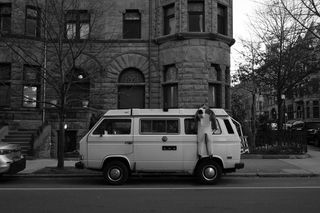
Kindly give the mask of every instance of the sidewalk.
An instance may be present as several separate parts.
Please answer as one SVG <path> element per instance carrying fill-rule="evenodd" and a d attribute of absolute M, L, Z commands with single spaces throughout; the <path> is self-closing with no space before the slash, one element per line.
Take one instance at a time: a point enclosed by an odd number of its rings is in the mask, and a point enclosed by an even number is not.
<path fill-rule="evenodd" d="M 228 173 L 227 176 L 240 177 L 251 177 L 255 176 L 260 177 L 307 177 L 320 176 L 320 148 L 310 146 L 308 149 L 307 158 L 297 159 L 264 159 L 260 157 L 259 159 L 241 159 L 245 164 L 245 168 L 238 170 L 234 173 Z M 37 177 L 39 176 L 48 177 L 67 176 L 65 177 L 85 176 L 101 176 L 101 173 L 99 172 L 83 169 L 84 170 L 74 168 L 76 161 L 70 160 L 66 160 L 64 164 L 65 168 L 62 170 L 56 169 L 57 163 L 57 159 L 38 159 L 36 160 L 27 160 L 26 169 L 13 176 Z"/>

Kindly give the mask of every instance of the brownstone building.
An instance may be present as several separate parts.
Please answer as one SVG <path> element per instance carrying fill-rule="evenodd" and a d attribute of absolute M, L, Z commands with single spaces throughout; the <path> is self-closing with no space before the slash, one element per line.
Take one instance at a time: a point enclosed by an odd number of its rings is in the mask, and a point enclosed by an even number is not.
<path fill-rule="evenodd" d="M 88 1 L 80 0 L 76 7 L 64 9 L 64 19 L 65 38 L 62 42 L 68 44 L 72 40 L 80 43 L 86 41 L 87 47 L 78 61 L 74 66 L 79 78 L 84 80 L 77 82 L 77 87 L 70 88 L 70 93 L 76 97 L 74 102 L 70 102 L 66 117 L 66 133 L 67 141 L 65 152 L 70 154 L 77 148 L 77 142 L 88 130 L 91 116 L 98 111 L 119 108 L 191 108 L 206 103 L 212 107 L 230 108 L 230 48 L 234 42 L 232 35 L 232 0 L 125 0 L 91 1 L 99 4 L 99 16 L 95 16 L 96 10 L 88 8 Z M 53 43 L 48 44 L 48 36 L 43 29 L 43 23 L 49 24 L 47 15 L 56 8 L 48 5 L 47 0 L 0 0 L 0 121 L 9 125 L 9 129 L 37 129 L 47 120 L 51 128 L 47 137 L 41 136 L 37 142 L 31 141 L 32 154 L 38 157 L 56 157 L 57 128 L 58 129 L 54 106 L 47 103 L 57 104 L 57 100 L 52 91 L 53 87 L 34 74 L 36 69 L 50 69 L 57 56 L 52 54 L 55 47 Z M 30 61 L 22 60 L 10 45 L 16 42 L 28 48 L 44 62 L 39 66 Z M 93 28 L 92 21 L 99 27 Z M 57 0 L 49 2 L 60 2 L 64 0 Z M 42 22 L 46 16 L 46 22 Z"/>

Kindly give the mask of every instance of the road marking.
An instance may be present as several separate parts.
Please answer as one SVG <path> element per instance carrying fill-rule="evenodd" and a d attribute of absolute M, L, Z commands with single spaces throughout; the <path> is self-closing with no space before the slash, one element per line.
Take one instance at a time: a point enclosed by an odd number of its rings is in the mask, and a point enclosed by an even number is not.
<path fill-rule="evenodd" d="M 145 188 L 141 187 L 137 188 L 135 187 L 129 188 L 131 187 L 119 188 L 108 187 L 96 188 L 52 188 L 48 187 L 38 188 L 14 188 L 16 187 L 10 188 L 0 188 L 0 191 L 68 191 L 108 191 L 106 190 L 114 191 L 135 190 L 189 190 L 260 190 L 273 189 L 277 190 L 290 189 L 320 189 L 320 186 L 301 186 L 285 187 L 287 186 L 281 187 L 275 187 L 264 186 L 260 187 L 157 187 Z"/>

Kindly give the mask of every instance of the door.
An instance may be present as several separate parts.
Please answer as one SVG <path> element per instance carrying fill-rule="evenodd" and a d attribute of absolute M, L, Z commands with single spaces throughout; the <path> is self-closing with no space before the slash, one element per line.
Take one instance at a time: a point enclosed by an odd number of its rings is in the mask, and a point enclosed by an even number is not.
<path fill-rule="evenodd" d="M 149 172 L 156 171 L 170 172 L 175 171 L 183 171 L 183 153 L 182 144 L 183 142 L 180 136 L 180 119 L 164 118 L 146 118 L 141 119 L 135 118 L 135 124 L 140 128 L 136 128 L 137 130 L 134 135 L 134 154 L 136 165 L 137 171 L 145 171 Z"/>
<path fill-rule="evenodd" d="M 132 124 L 132 119 L 112 118 L 106 118 L 101 120 L 100 124 L 89 134 L 88 139 L 88 166 L 94 168 L 101 168 L 103 162 L 106 157 L 111 156 L 125 156 L 130 159 L 133 153 L 133 147 Z"/>

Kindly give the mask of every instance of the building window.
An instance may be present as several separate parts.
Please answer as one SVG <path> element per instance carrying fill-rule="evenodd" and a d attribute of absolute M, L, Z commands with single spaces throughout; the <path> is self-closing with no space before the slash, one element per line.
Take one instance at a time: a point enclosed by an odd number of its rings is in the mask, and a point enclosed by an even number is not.
<path fill-rule="evenodd" d="M 133 68 L 129 68 L 122 71 L 119 77 L 118 90 L 118 108 L 124 109 L 125 108 L 144 108 L 145 106 L 145 79 L 143 73 L 139 70 Z"/>
<path fill-rule="evenodd" d="M 174 4 L 171 4 L 171 5 L 164 7 L 164 35 L 173 34 L 176 32 L 176 27 L 175 12 L 175 8 Z"/>
<path fill-rule="evenodd" d="M 126 39 L 137 39 L 141 38 L 141 15 L 138 10 L 126 10 L 126 12 L 123 16 L 123 38 Z"/>
<path fill-rule="evenodd" d="M 230 84 L 230 67 L 226 67 L 225 72 L 225 82 L 226 84 Z"/>
<path fill-rule="evenodd" d="M 90 30 L 90 14 L 85 10 L 71 10 L 67 12 L 66 17 L 66 35 L 67 39 L 87 39 L 89 38 Z"/>
<path fill-rule="evenodd" d="M 218 24 L 217 22 L 218 28 L 217 26 L 218 30 L 218 33 L 225 35 L 227 35 L 227 31 L 228 23 L 227 21 L 228 17 L 227 7 L 223 5 L 219 4 L 218 5 L 217 20 Z"/>
<path fill-rule="evenodd" d="M 27 6 L 26 9 L 25 27 L 25 34 L 28 36 L 40 37 L 40 8 L 38 8 L 31 6 Z"/>
<path fill-rule="evenodd" d="M 228 85 L 226 86 L 225 87 L 225 109 L 230 109 L 230 86 Z M 259 107 L 260 107 L 259 110 L 261 111 L 262 109 L 261 102 L 258 103 L 260 104 Z"/>
<path fill-rule="evenodd" d="M 310 118 L 310 104 L 309 103 L 311 102 L 307 101 L 306 102 L 306 118 Z"/>
<path fill-rule="evenodd" d="M 27 107 L 34 108 L 39 106 L 40 90 L 40 75 L 41 69 L 39 66 L 25 65 L 24 64 L 23 77 L 24 82 L 23 89 L 23 107 Z"/>
<path fill-rule="evenodd" d="M 177 108 L 178 106 L 178 85 L 177 70 L 175 66 L 168 66 L 165 68 L 164 75 L 163 89 L 164 99 L 164 107 L 167 108 Z"/>
<path fill-rule="evenodd" d="M 222 72 L 219 64 L 211 64 L 211 68 L 209 72 L 209 77 L 210 81 L 221 81 L 222 79 Z"/>
<path fill-rule="evenodd" d="M 210 107 L 220 108 L 222 107 L 221 104 L 221 84 L 210 83 L 209 86 L 208 96 L 209 104 Z"/>
<path fill-rule="evenodd" d="M 189 31 L 192 32 L 204 32 L 204 2 L 202 1 L 189 1 L 188 4 L 188 15 Z"/>
<path fill-rule="evenodd" d="M 11 64 L 9 63 L 0 63 L 0 107 L 6 107 L 10 106 L 10 91 L 11 69 Z"/>
<path fill-rule="evenodd" d="M 3 3 L 1 4 L 0 5 L 0 27 L 1 33 L 10 33 L 11 31 L 11 3 Z"/>
<path fill-rule="evenodd" d="M 85 72 L 84 70 L 77 68 L 75 68 L 72 73 L 68 76 L 68 79 L 70 83 L 70 88 L 68 93 L 67 94 L 68 98 L 67 101 L 69 106 L 74 107 L 82 107 L 87 104 L 84 104 L 85 100 L 87 102 L 89 101 L 90 91 L 90 81 L 89 77 Z"/>
<path fill-rule="evenodd" d="M 320 116 L 319 105 L 319 101 L 313 101 L 313 118 L 319 118 Z"/>

